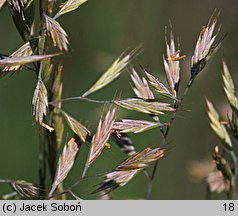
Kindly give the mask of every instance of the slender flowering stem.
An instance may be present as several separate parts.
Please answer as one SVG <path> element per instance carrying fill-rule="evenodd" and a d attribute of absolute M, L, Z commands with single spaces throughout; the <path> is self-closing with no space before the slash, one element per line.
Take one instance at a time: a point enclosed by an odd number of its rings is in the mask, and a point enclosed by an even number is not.
<path fill-rule="evenodd" d="M 81 198 L 76 195 L 70 188 L 68 191 L 69 195 L 70 194 L 77 200 L 81 200 Z"/>
<path fill-rule="evenodd" d="M 69 189 L 65 189 L 65 190 L 59 193 L 57 193 L 50 195 L 49 193 L 48 198 L 49 199 L 56 198 L 57 197 L 61 197 L 61 196 L 66 194 L 69 193 Z"/>
<path fill-rule="evenodd" d="M 8 180 L 7 178 L 7 180 L 3 179 L 0 179 L 0 183 L 8 183 L 8 184 L 12 182 L 12 180 Z"/>
<path fill-rule="evenodd" d="M 190 87 L 188 86 L 187 86 L 183 94 L 183 95 L 180 100 L 179 100 L 174 103 L 174 108 L 175 106 L 176 110 L 173 114 L 166 129 L 165 136 L 166 137 L 167 137 L 170 130 L 170 128 L 172 124 L 176 117 L 176 115 L 178 111 L 178 110 L 182 103 L 188 92 Z"/>
<path fill-rule="evenodd" d="M 43 1 L 41 0 L 39 2 L 39 6 L 40 20 L 44 19 L 43 18 L 43 14 L 44 12 L 43 5 Z"/>
<path fill-rule="evenodd" d="M 162 138 L 160 145 L 161 146 L 163 146 L 165 143 L 169 133 L 171 127 L 176 117 L 178 110 L 187 94 L 189 90 L 190 86 L 187 86 L 185 90 L 184 91 L 183 95 L 180 100 L 178 100 L 174 101 L 174 108 L 176 108 L 174 113 L 173 113 L 165 130 L 160 130 Z M 157 160 L 154 164 L 153 170 L 151 176 L 148 177 L 147 197 L 147 199 L 150 199 L 151 197 L 152 190 L 154 178 L 157 171 L 158 166 L 158 162 Z"/>
<path fill-rule="evenodd" d="M 108 101 L 104 101 L 96 100 L 81 96 L 75 96 L 77 97 L 72 97 L 63 99 L 59 101 L 55 102 L 58 103 L 56 102 L 62 102 L 74 100 L 83 100 L 94 103 L 105 104 L 109 104 L 115 102 L 112 100 Z M 52 102 L 50 103 L 56 103 L 54 102 Z"/>
<path fill-rule="evenodd" d="M 39 154 L 39 185 L 44 189 L 40 191 L 40 196 L 43 197 L 45 196 L 46 183 L 46 169 L 47 169 L 46 165 L 47 161 L 46 150 L 46 132 L 42 129 L 44 128 L 39 128 L 40 139 Z M 44 37 L 45 31 L 43 26 L 44 26 L 43 14 L 44 12 L 43 6 L 43 2 L 44 1 L 40 0 L 39 3 L 40 22 L 40 31 L 39 35 L 43 37 Z M 45 44 L 43 41 L 39 44 L 38 53 L 38 54 L 42 55 L 45 49 Z M 41 79 L 41 75 L 42 71 L 41 68 L 42 62 L 37 64 L 37 73 L 38 79 Z"/>

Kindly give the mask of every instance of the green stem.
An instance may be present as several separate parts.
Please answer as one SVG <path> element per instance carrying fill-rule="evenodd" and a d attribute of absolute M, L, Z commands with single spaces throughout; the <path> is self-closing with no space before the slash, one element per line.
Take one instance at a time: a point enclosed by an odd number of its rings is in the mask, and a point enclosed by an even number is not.
<path fill-rule="evenodd" d="M 103 104 L 107 103 L 111 103 L 115 102 L 113 100 L 105 101 L 96 100 L 81 96 L 75 96 L 77 97 L 72 97 L 63 99 L 59 101 L 56 102 L 62 102 L 74 100 L 83 100 L 94 103 L 101 103 L 99 104 L 105 103 Z M 54 103 L 53 101 L 52 103 Z"/>
<path fill-rule="evenodd" d="M 44 189 L 40 191 L 40 197 L 44 197 L 45 196 L 46 186 L 45 182 L 46 180 L 46 165 L 47 159 L 46 154 L 46 150 L 45 146 L 47 141 L 46 138 L 46 133 L 43 128 L 39 128 L 39 129 L 41 136 L 39 152 L 39 182 L 40 186 Z M 43 6 L 43 1 L 41 0 L 39 0 L 39 4 L 40 22 L 40 31 L 39 35 L 42 37 L 39 43 L 37 51 L 39 55 L 43 54 L 44 53 L 45 45 L 45 41 L 46 40 L 42 39 L 44 36 L 44 32 L 43 25 L 44 27 L 43 14 L 44 13 Z M 42 67 L 42 62 L 41 62 L 37 64 L 38 74 L 38 80 L 41 79 Z"/>
<path fill-rule="evenodd" d="M 3 179 L 0 179 L 0 183 L 5 183 L 9 184 L 13 181 L 12 180 L 6 179 L 7 180 Z"/>
<path fill-rule="evenodd" d="M 176 110 L 173 114 L 166 128 L 165 132 L 160 130 L 161 132 L 162 139 L 160 145 L 161 146 L 163 146 L 165 143 L 170 131 L 170 129 L 176 117 L 177 112 L 188 92 L 191 85 L 190 86 L 188 85 L 184 91 L 183 95 L 180 100 L 175 100 L 174 103 L 174 108 L 176 108 Z M 158 166 L 158 162 L 157 160 L 154 164 L 154 168 L 153 169 L 152 174 L 148 181 L 147 198 L 148 199 L 152 198 L 151 197 L 151 195 L 153 183 Z"/>
<path fill-rule="evenodd" d="M 45 186 L 46 174 L 46 158 L 45 145 L 45 141 L 44 130 L 42 129 L 38 129 L 41 130 L 41 134 L 40 139 L 41 139 L 40 143 L 39 152 L 39 184 L 43 190 L 40 191 L 40 197 L 44 197 L 45 196 L 46 184 Z"/>
<path fill-rule="evenodd" d="M 237 177 L 237 168 L 238 170 L 237 163 L 237 159 L 236 155 L 234 151 L 230 151 L 230 154 L 233 161 L 234 167 L 234 179 L 238 178 Z"/>
<path fill-rule="evenodd" d="M 228 192 L 228 199 L 234 199 L 234 195 L 236 194 L 234 194 L 236 187 L 235 181 L 236 181 L 238 173 L 237 172 L 238 168 L 237 163 L 237 159 L 236 155 L 234 151 L 230 151 L 230 155 L 233 161 L 234 167 L 234 175 L 231 182 L 231 186 L 229 191 Z"/>
<path fill-rule="evenodd" d="M 42 0 L 39 0 L 39 7 L 40 19 L 42 22 L 44 10 L 43 9 L 43 4 Z"/>
<path fill-rule="evenodd" d="M 18 194 L 17 192 L 14 192 L 0 196 L 0 199 L 5 200 L 12 200 L 19 195 Z"/>

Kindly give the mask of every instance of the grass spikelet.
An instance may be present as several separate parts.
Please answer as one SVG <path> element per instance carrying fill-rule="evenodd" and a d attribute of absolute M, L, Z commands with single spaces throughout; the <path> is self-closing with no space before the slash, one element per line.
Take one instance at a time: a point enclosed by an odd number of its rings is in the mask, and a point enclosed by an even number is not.
<path fill-rule="evenodd" d="M 96 82 L 88 91 L 83 94 L 83 97 L 85 97 L 94 92 L 106 86 L 107 85 L 119 76 L 128 64 L 130 61 L 138 51 L 138 49 L 135 49 L 130 53 L 124 56 L 123 53 L 108 69 Z"/>
<path fill-rule="evenodd" d="M 115 122 L 113 128 L 113 129 L 118 130 L 123 133 L 133 132 L 134 133 L 138 133 L 143 132 L 150 129 L 161 126 L 161 123 L 157 122 L 152 122 L 144 120 L 138 120 L 122 119 L 121 122 Z"/>
<path fill-rule="evenodd" d="M 144 72 L 148 79 L 150 84 L 152 85 L 157 92 L 166 97 L 170 98 L 175 99 L 171 92 L 167 89 L 168 88 L 164 86 L 164 84 L 159 81 L 159 80 L 149 73 L 144 69 Z"/>
<path fill-rule="evenodd" d="M 225 127 L 219 120 L 219 116 L 213 105 L 210 101 L 206 99 L 207 107 L 208 110 L 207 111 L 210 122 L 211 127 L 215 133 L 227 149 L 231 151 L 233 148 L 231 140 L 229 135 Z"/>
<path fill-rule="evenodd" d="M 147 148 L 143 150 L 142 151 L 132 155 L 118 166 L 117 166 L 116 170 L 127 170 L 143 168 L 147 167 L 149 164 L 162 158 L 163 156 L 164 158 L 165 151 L 164 149 L 158 148 L 153 149 L 149 148 Z"/>
<path fill-rule="evenodd" d="M 166 37 L 167 58 L 168 59 L 164 59 L 164 65 L 168 83 L 170 88 L 170 91 L 174 98 L 178 97 L 177 96 L 179 86 L 180 78 L 180 64 L 179 60 L 181 59 L 180 52 L 180 50 L 176 50 L 175 46 L 174 37 L 172 31 L 170 33 L 170 42 L 169 44 Z"/>
<path fill-rule="evenodd" d="M 157 161 L 163 157 L 165 152 L 163 149 L 157 148 L 155 149 L 147 148 L 142 151 L 134 154 L 132 155 L 118 166 L 117 166 L 115 170 L 105 175 L 105 179 L 100 185 L 93 193 L 97 193 L 103 191 L 106 193 L 108 193 L 114 190 L 119 187 L 121 187 L 125 185 L 136 175 L 151 163 L 155 161 Z"/>
<path fill-rule="evenodd" d="M 62 15 L 70 12 L 77 9 L 79 6 L 88 1 L 86 0 L 69 0 L 65 2 L 62 6 L 60 10 L 54 17 L 54 19 L 56 19 L 60 16 Z"/>
<path fill-rule="evenodd" d="M 26 43 L 20 47 L 20 48 L 10 55 L 10 58 L 12 58 L 24 56 L 31 56 L 32 54 L 32 49 L 29 42 Z M 22 65 L 17 65 L 15 66 L 8 66 L 3 69 L 3 71 L 7 72 L 14 71 L 18 70 L 21 66 Z"/>
<path fill-rule="evenodd" d="M 128 99 L 114 101 L 114 103 L 126 109 L 127 109 L 143 113 L 154 115 L 159 115 L 164 114 L 165 111 L 172 112 L 176 111 L 174 110 L 176 109 L 172 108 L 170 104 L 154 101 L 149 100 L 149 101 L 141 99 L 130 98 Z"/>
<path fill-rule="evenodd" d="M 61 111 L 65 119 L 70 127 L 74 133 L 78 135 L 82 140 L 84 142 L 85 142 L 88 135 L 90 135 L 90 131 L 87 128 L 74 118 L 65 112 Z"/>
<path fill-rule="evenodd" d="M 59 53 L 57 54 L 53 54 L 39 55 L 23 56 L 16 57 L 10 58 L 5 58 L 0 60 L 0 66 L 20 66 L 28 64 L 34 62 L 42 61 L 52 57 L 60 55 Z"/>
<path fill-rule="evenodd" d="M 226 92 L 227 99 L 232 108 L 237 115 L 238 113 L 238 100 L 235 93 L 235 89 L 233 81 L 228 68 L 226 63 L 223 59 L 223 76 L 224 88 L 225 94 Z"/>
<path fill-rule="evenodd" d="M 74 163 L 75 159 L 76 156 L 81 146 L 81 140 L 76 136 L 74 136 L 74 137 L 70 139 L 68 143 L 66 144 L 60 157 L 59 156 L 58 166 L 56 172 L 54 181 L 52 185 L 52 188 L 49 194 L 49 198 L 51 196 L 58 185 L 63 182 L 65 178 L 66 178 Z"/>
<path fill-rule="evenodd" d="M 26 42 L 30 39 L 32 31 L 33 23 L 34 23 L 35 9 L 35 4 L 34 6 L 35 1 L 31 0 L 7 0 L 8 4 L 11 10 L 12 17 L 16 27 L 23 40 Z"/>
<path fill-rule="evenodd" d="M 147 99 L 154 99 L 154 97 L 153 93 L 150 89 L 147 81 L 144 77 L 140 78 L 138 74 L 135 70 L 136 69 L 132 69 L 131 75 L 130 75 L 135 87 L 133 89 L 138 98 Z"/>
<path fill-rule="evenodd" d="M 58 48 L 62 51 L 68 51 L 68 46 L 69 42 L 67 37 L 68 37 L 66 32 L 65 31 L 58 22 L 54 19 L 46 15 L 45 16 L 46 24 L 46 28 L 47 30 L 50 34 L 54 46 L 58 46 Z"/>
<path fill-rule="evenodd" d="M 83 176 L 84 176 L 88 168 L 101 153 L 107 142 L 112 132 L 116 116 L 116 109 L 114 108 L 111 110 L 109 110 L 104 120 L 100 119 L 97 129 L 96 134 L 93 136 L 87 160 L 83 174 Z"/>
<path fill-rule="evenodd" d="M 41 188 L 34 184 L 23 180 L 18 180 L 14 181 L 10 181 L 12 182 L 10 184 L 14 191 L 16 191 L 21 197 L 29 199 L 30 197 L 30 199 L 38 197 L 39 193 L 41 189 Z"/>
<path fill-rule="evenodd" d="M 217 25 L 217 17 L 219 14 L 217 16 L 213 16 L 206 26 L 203 26 L 198 39 L 196 45 L 193 57 L 192 56 L 191 71 L 191 75 L 189 83 L 189 88 L 191 86 L 195 78 L 203 69 L 212 55 L 217 51 L 223 41 L 225 37 L 225 36 L 221 38 L 218 42 L 214 44 L 215 39 L 216 39 L 219 32 L 219 30 L 214 34 L 216 23 Z"/>
<path fill-rule="evenodd" d="M 35 117 L 36 121 L 40 123 L 41 124 L 43 120 L 43 117 L 46 115 L 48 106 L 48 97 L 47 90 L 42 80 L 40 79 L 39 79 L 36 87 L 35 90 L 32 102 L 33 108 L 33 114 Z"/>

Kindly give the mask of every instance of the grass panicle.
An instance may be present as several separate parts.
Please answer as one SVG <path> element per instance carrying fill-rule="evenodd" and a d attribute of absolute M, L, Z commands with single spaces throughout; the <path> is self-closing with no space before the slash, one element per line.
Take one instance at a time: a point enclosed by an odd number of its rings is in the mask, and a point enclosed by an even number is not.
<path fill-rule="evenodd" d="M 186 85 L 183 93 L 179 83 L 185 79 L 181 70 L 183 66 L 183 59 L 190 58 L 180 53 L 180 44 L 175 41 L 171 26 L 169 34 L 165 33 L 165 54 L 161 60 L 164 67 L 164 73 L 167 83 L 162 83 L 163 77 L 151 73 L 141 65 L 133 65 L 133 60 L 141 53 L 141 45 L 131 51 L 123 52 L 81 96 L 63 98 L 63 74 L 66 67 L 63 67 L 64 57 L 67 53 L 73 54 L 68 35 L 64 29 L 63 16 L 77 9 L 82 5 L 88 6 L 87 0 L 66 0 L 60 6 L 58 1 L 43 1 L 23 0 L 0 0 L 0 9 L 5 3 L 11 13 L 16 30 L 22 40 L 16 51 L 9 55 L 4 53 L 0 53 L 0 77 L 23 69 L 31 71 L 35 78 L 32 104 L 34 121 L 39 135 L 39 163 L 38 170 L 39 176 L 38 185 L 24 180 L 0 180 L 0 183 L 11 185 L 11 192 L 0 196 L 1 199 L 67 199 L 69 195 L 75 199 L 80 199 L 84 194 L 76 195 L 75 188 L 82 182 L 92 177 L 86 175 L 87 170 L 96 162 L 99 156 L 105 160 L 103 152 L 105 147 L 112 147 L 109 143 L 113 142 L 120 147 L 115 150 L 117 155 L 126 158 L 120 164 L 101 175 L 104 179 L 92 193 L 99 194 L 99 199 L 111 199 L 112 197 L 110 193 L 116 189 L 124 186 L 141 172 L 147 177 L 147 200 L 151 198 L 159 161 L 167 155 L 170 148 L 168 137 L 177 114 L 180 110 L 184 99 L 198 74 L 205 68 L 210 58 L 219 48 L 225 37 L 217 38 L 220 30 L 217 26 L 219 14 L 216 10 L 207 25 L 202 27 L 191 59 L 190 78 Z M 231 109 L 227 112 L 227 120 L 222 120 L 212 102 L 206 99 L 208 117 L 212 130 L 216 134 L 221 145 L 216 147 L 208 163 L 199 163 L 191 168 L 190 174 L 198 179 L 206 182 L 209 193 L 227 193 L 228 198 L 233 198 L 237 190 L 236 186 L 238 166 L 235 142 L 238 138 L 238 101 L 233 80 L 225 60 L 222 61 L 223 71 L 222 75 L 226 97 Z M 103 104 L 103 110 L 108 110 L 104 117 L 102 110 L 97 128 L 86 126 L 82 122 L 88 122 L 87 116 L 80 116 L 81 110 L 76 116 L 80 121 L 73 117 L 69 111 L 65 112 L 65 104 L 71 100 L 75 100 L 93 103 L 95 107 Z M 127 68 L 129 72 L 128 87 L 131 84 L 134 95 L 126 97 L 122 96 L 106 99 L 92 99 L 91 95 L 115 81 Z M 73 167 L 77 166 L 76 159 L 81 149 L 84 145 L 89 147 L 85 163 L 81 158 L 78 158 L 84 169 L 78 171 L 76 182 L 66 187 L 65 181 Z M 158 137 L 153 138 L 155 143 L 150 143 L 145 139 L 144 147 L 138 146 L 134 139 L 134 134 L 141 133 L 151 129 L 158 130 Z M 143 118 L 130 116 L 130 111 L 140 113 Z M 63 140 L 69 140 L 63 147 Z M 68 139 L 69 133 L 72 133 L 72 138 Z M 127 133 L 134 133 L 131 137 Z M 138 74 L 137 67 L 141 68 Z M 71 131 L 65 131 L 65 127 Z M 142 136 L 148 136 L 145 132 Z M 153 149 L 150 145 L 156 145 Z M 124 109 L 125 113 L 120 111 Z"/>

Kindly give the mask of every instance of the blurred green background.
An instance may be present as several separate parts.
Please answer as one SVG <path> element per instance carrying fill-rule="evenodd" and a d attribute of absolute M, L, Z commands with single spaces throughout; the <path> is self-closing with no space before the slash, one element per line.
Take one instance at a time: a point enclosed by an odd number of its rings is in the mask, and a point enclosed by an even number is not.
<path fill-rule="evenodd" d="M 221 51 L 213 57 L 203 72 L 199 75 L 186 98 L 167 139 L 168 144 L 175 147 L 169 153 L 167 157 L 160 161 L 153 189 L 152 199 L 205 199 L 206 187 L 205 183 L 194 183 L 188 175 L 188 164 L 192 161 L 201 160 L 209 157 L 213 146 L 219 143 L 209 126 L 207 119 L 204 99 L 205 95 L 212 100 L 220 112 L 225 116 L 227 109 L 221 78 L 221 58 L 223 53 L 229 65 L 236 84 L 238 78 L 237 74 L 238 68 L 237 53 L 238 47 L 238 29 L 238 4 L 236 0 L 182 0 L 178 1 L 174 0 L 90 0 L 77 10 L 69 14 L 63 16 L 58 20 L 68 33 L 70 40 L 70 52 L 63 57 L 63 81 L 64 85 L 63 98 L 82 95 L 91 85 L 124 50 L 143 44 L 143 51 L 132 64 L 142 63 L 152 74 L 158 76 L 164 83 L 165 77 L 162 61 L 162 56 L 165 52 L 164 27 L 171 20 L 175 36 L 179 37 L 181 53 L 187 55 L 186 61 L 182 61 L 182 79 L 180 91 L 184 90 L 190 74 L 190 61 L 201 27 L 207 23 L 215 8 L 222 9 L 218 20 L 222 25 L 221 33 L 229 33 Z M 23 179 L 33 182 L 38 182 L 38 154 L 39 144 L 37 131 L 33 120 L 31 103 L 36 82 L 36 76 L 31 72 L 23 70 L 10 77 L 4 77 L 0 81 L 0 179 Z M 5 5 L 0 11 L 0 29 L 1 35 L 0 52 L 10 54 L 23 44 L 15 28 L 7 7 Z M 94 131 L 104 106 L 81 101 L 70 101 L 63 104 L 64 109 L 83 122 Z M 89 170 L 88 175 L 93 175 L 111 170 L 126 157 L 111 141 L 111 149 L 105 151 Z M 112 193 L 112 199 L 142 199 L 146 197 L 147 182 L 145 177 L 143 172 L 124 187 L 119 189 Z M 104 100 L 113 98 L 116 91 L 124 97 L 133 97 L 128 74 L 126 71 L 120 78 L 105 88 L 91 95 L 91 98 Z M 137 149 L 141 150 L 147 146 L 156 146 L 160 140 L 159 131 L 155 129 L 135 136 L 131 135 Z M 93 186 L 103 180 L 97 177 L 90 177 L 76 188 L 76 194 L 85 199 L 95 199 L 90 193 L 94 190 Z M 84 147 L 80 153 L 73 169 L 64 185 L 70 185 L 80 177 L 85 161 L 88 148 Z M 145 117 L 137 113 L 121 110 L 119 117 L 127 117 L 140 118 Z M 8 186 L 0 185 L 0 195 L 11 191 Z M 69 138 L 72 134 L 68 127 L 64 136 Z"/>

